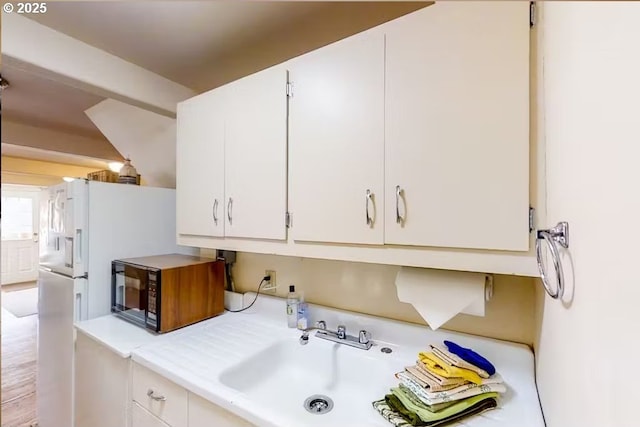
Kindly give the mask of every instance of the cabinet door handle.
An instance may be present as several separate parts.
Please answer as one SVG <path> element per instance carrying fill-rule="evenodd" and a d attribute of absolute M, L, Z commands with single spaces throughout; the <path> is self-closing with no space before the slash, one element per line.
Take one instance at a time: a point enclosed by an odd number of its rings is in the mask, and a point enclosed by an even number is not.
<path fill-rule="evenodd" d="M 228 201 L 227 209 L 227 213 L 228 219 L 230 226 L 232 223 L 232 209 L 233 201 L 231 197 L 230 197 Z"/>
<path fill-rule="evenodd" d="M 156 401 L 165 401 L 167 400 L 165 396 L 159 395 L 155 395 L 155 393 L 152 389 L 148 389 L 147 394 L 147 396 Z"/>
<path fill-rule="evenodd" d="M 396 187 L 396 223 L 399 224 L 403 224 L 405 220 L 405 216 L 404 218 L 400 213 L 400 199 L 402 198 L 404 202 L 403 195 L 404 197 L 404 191 L 398 184 Z"/>
<path fill-rule="evenodd" d="M 215 226 L 216 225 L 218 224 L 218 218 L 217 214 L 218 206 L 219 203 L 217 198 L 215 199 L 214 200 L 214 205 L 213 203 L 212 213 Z"/>
<path fill-rule="evenodd" d="M 370 215 L 369 211 L 369 207 L 370 203 L 373 203 L 373 195 L 370 190 L 371 189 L 367 189 L 366 192 L 366 208 L 365 206 L 366 222 L 367 226 L 372 227 L 374 222 L 374 220 Z"/>

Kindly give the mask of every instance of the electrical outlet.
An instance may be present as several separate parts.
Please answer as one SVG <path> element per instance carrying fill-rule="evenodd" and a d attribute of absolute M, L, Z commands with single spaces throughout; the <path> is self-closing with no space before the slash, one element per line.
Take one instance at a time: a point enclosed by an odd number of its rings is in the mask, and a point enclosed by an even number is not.
<path fill-rule="evenodd" d="M 270 280 L 266 282 L 263 286 L 263 291 L 264 293 L 268 293 L 275 294 L 276 292 L 276 271 L 274 270 L 265 270 L 265 276 L 270 276 Z"/>

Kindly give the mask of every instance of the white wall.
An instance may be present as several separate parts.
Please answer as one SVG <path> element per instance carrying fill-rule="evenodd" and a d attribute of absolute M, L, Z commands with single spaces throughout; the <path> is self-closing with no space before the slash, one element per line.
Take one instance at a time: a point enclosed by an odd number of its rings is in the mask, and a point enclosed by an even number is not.
<path fill-rule="evenodd" d="M 548 427 L 612 426 L 627 427 L 640 425 L 637 409 L 640 399 L 640 389 L 634 372 L 640 361 L 640 316 L 637 311 L 640 300 L 640 279 L 638 275 L 640 222 L 640 2 L 546 2 L 542 23 L 547 164 L 548 226 L 565 219 L 571 225 L 570 247 L 564 258 L 570 293 L 563 303 L 545 297 L 537 363 L 537 376 L 540 395 Z"/>
<path fill-rule="evenodd" d="M 176 188 L 176 120 L 147 110 L 112 99 L 107 99 L 84 111 L 89 118 L 119 152 L 130 159 L 132 164 L 136 169 L 145 185 L 157 187 Z"/>

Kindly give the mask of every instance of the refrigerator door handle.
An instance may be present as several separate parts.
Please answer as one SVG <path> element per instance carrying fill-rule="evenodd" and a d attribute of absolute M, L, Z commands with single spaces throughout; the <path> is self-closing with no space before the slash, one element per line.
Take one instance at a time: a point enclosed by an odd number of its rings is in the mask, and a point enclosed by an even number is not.
<path fill-rule="evenodd" d="M 88 314 L 86 305 L 87 301 L 86 296 L 87 288 L 87 284 L 86 277 L 74 280 L 74 322 L 84 321 L 88 319 Z"/>
<path fill-rule="evenodd" d="M 74 241 L 73 237 L 65 237 L 65 246 L 64 255 L 65 259 L 64 264 L 67 267 L 72 268 L 74 263 Z"/>
<path fill-rule="evenodd" d="M 75 295 L 75 309 L 74 311 L 75 315 L 74 322 L 78 322 L 82 320 L 82 293 L 80 292 L 76 292 Z"/>
<path fill-rule="evenodd" d="M 77 263 L 81 263 L 82 261 L 81 255 L 82 253 L 82 229 L 76 229 L 76 245 L 75 243 L 76 249 L 75 257 Z"/>

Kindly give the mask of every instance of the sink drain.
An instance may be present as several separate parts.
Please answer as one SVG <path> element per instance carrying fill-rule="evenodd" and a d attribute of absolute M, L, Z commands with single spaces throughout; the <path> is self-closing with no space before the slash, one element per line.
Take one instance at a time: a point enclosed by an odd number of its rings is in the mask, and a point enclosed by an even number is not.
<path fill-rule="evenodd" d="M 327 413 L 332 410 L 333 406 L 333 401 L 329 397 L 322 395 L 313 395 L 305 400 L 303 407 L 309 412 L 315 414 L 323 414 Z"/>

